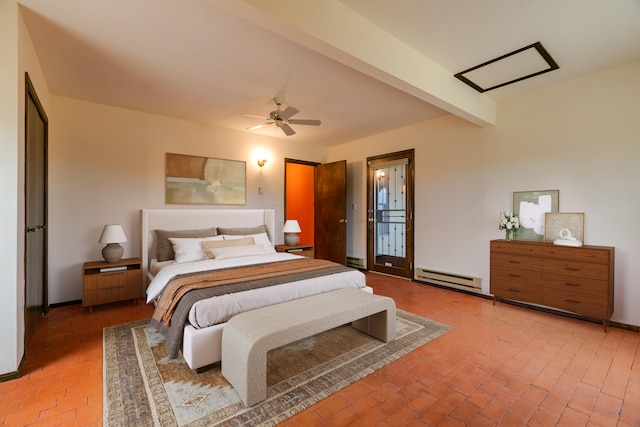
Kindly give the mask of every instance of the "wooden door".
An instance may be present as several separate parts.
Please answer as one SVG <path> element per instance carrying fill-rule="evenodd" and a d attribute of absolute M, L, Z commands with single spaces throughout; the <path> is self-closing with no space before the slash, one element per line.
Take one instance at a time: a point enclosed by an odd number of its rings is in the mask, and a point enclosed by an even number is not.
<path fill-rule="evenodd" d="M 316 169 L 315 190 L 315 236 L 314 241 L 315 257 L 332 261 L 345 265 L 346 259 L 346 160 L 331 163 L 317 165 Z"/>
<path fill-rule="evenodd" d="M 46 228 L 47 216 L 47 141 L 48 121 L 28 76 L 26 74 L 25 143 L 25 254 L 25 305 L 24 309 L 25 323 L 25 347 L 33 333 L 40 318 L 48 310 L 47 295 L 47 232 Z"/>
<path fill-rule="evenodd" d="M 368 218 L 367 237 L 368 270 L 410 278 L 413 277 L 413 255 L 414 241 L 413 218 L 414 192 L 414 150 L 406 151 L 368 158 L 367 209 Z"/>

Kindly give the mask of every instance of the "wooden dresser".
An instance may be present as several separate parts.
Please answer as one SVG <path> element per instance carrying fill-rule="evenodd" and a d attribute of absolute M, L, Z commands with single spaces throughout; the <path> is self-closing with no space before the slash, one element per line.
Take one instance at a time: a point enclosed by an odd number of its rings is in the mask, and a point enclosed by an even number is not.
<path fill-rule="evenodd" d="M 614 247 L 588 246 L 577 247 L 561 246 L 550 243 L 522 241 L 492 240 L 490 244 L 490 290 L 494 297 L 494 305 L 496 299 L 505 299 L 541 305 L 574 313 L 588 317 L 602 320 L 606 332 L 614 307 Z"/>

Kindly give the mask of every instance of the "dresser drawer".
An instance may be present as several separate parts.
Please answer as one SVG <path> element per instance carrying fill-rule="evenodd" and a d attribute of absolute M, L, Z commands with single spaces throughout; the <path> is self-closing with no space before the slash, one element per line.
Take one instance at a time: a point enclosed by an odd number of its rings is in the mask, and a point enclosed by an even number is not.
<path fill-rule="evenodd" d="M 569 259 L 575 261 L 593 263 L 599 263 L 608 264 L 610 261 L 610 251 L 605 249 L 601 249 L 578 247 L 570 247 L 555 245 L 543 248 L 543 254 L 545 258 Z"/>
<path fill-rule="evenodd" d="M 120 271 L 105 273 L 98 275 L 89 275 L 85 276 L 84 291 L 90 291 L 102 289 L 119 289 L 123 287 L 135 287 L 139 294 L 141 293 L 141 270 L 128 270 L 126 271 Z M 139 298 L 140 294 L 135 297 Z"/>
<path fill-rule="evenodd" d="M 598 280 L 580 277 L 574 277 L 563 275 L 543 273 L 543 282 L 545 287 L 553 288 L 569 292 L 582 293 L 602 298 L 608 298 L 608 282 L 603 280 Z"/>
<path fill-rule="evenodd" d="M 545 259 L 543 261 L 543 272 L 545 273 L 558 274 L 567 276 L 588 278 L 598 280 L 609 280 L 609 266 L 605 264 L 594 264 L 583 262 L 579 262 L 567 260 L 555 259 Z"/>
<path fill-rule="evenodd" d="M 542 287 L 525 283 L 520 283 L 491 277 L 490 291 L 495 297 L 533 303 L 541 304 L 542 298 Z"/>
<path fill-rule="evenodd" d="M 553 307 L 572 312 L 598 318 L 608 318 L 610 314 L 607 307 L 607 299 L 601 297 L 573 292 L 564 290 L 543 287 L 542 292 L 542 304 L 548 306 Z"/>
<path fill-rule="evenodd" d="M 539 257 L 524 256 L 504 253 L 492 253 L 490 259 L 490 267 L 492 268 L 497 267 L 509 269 L 513 268 L 517 269 L 535 271 L 542 271 L 542 259 Z"/>
<path fill-rule="evenodd" d="M 120 285 L 118 286 L 113 286 L 106 288 L 90 290 L 85 290 L 83 293 L 83 306 L 91 306 L 95 305 L 140 298 L 141 291 L 139 286 L 129 285 Z"/>
<path fill-rule="evenodd" d="M 523 243 L 504 241 L 490 241 L 490 247 L 491 253 L 498 252 L 502 253 L 506 253 L 516 255 L 529 256 L 540 257 L 542 254 L 542 246 L 534 244 L 528 243 Z"/>
<path fill-rule="evenodd" d="M 542 274 L 541 272 L 508 268 L 496 267 L 492 267 L 490 271 L 490 279 L 492 284 L 494 280 L 498 280 L 502 282 L 524 284 L 536 286 L 542 286 Z"/>

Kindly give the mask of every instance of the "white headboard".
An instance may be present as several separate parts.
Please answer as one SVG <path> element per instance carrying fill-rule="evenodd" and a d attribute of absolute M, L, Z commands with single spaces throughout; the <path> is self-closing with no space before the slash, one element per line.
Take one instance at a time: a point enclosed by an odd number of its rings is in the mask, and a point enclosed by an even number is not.
<path fill-rule="evenodd" d="M 216 227 L 250 227 L 262 225 L 266 225 L 270 240 L 274 243 L 275 221 L 275 212 L 271 209 L 141 209 L 141 234 L 142 266 L 145 288 L 148 283 L 148 267 L 151 259 L 155 258 L 156 250 L 156 240 L 154 230 L 158 229 L 167 230 L 186 230 Z"/>

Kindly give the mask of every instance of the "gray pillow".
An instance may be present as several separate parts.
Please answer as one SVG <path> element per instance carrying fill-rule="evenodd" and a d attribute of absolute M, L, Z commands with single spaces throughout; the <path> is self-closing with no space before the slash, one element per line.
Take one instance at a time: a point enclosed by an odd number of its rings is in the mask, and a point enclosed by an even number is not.
<path fill-rule="evenodd" d="M 218 227 L 217 230 L 218 235 L 224 235 L 222 234 L 231 235 L 250 235 L 263 233 L 267 233 L 267 229 L 266 225 L 262 225 L 254 227 L 234 228 L 230 228 Z"/>
<path fill-rule="evenodd" d="M 157 262 L 166 261 L 175 259 L 175 255 L 174 250 L 169 238 L 195 238 L 212 237 L 216 236 L 216 230 L 214 226 L 210 228 L 195 230 L 162 230 L 158 229 L 154 230 L 156 234 L 157 247 L 156 256 Z"/>

